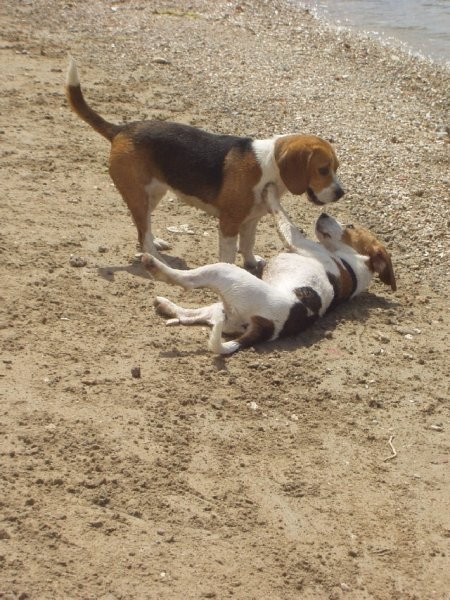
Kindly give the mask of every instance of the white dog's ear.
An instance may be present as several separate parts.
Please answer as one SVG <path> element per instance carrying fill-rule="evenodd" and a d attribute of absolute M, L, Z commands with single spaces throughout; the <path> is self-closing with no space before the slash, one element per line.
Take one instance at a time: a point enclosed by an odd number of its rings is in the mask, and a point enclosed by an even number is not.
<path fill-rule="evenodd" d="M 384 248 L 378 248 L 371 252 L 369 259 L 370 265 L 373 271 L 379 274 L 380 280 L 385 284 L 390 286 L 393 291 L 397 289 L 395 276 L 390 256 Z"/>

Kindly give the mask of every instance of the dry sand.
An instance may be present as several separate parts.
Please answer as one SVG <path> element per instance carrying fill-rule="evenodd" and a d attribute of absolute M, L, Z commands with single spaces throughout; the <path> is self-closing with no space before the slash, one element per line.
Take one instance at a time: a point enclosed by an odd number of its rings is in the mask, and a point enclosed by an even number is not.
<path fill-rule="evenodd" d="M 448 351 L 448 138 L 445 108 L 449 72 L 368 40 L 325 27 L 305 11 L 277 1 L 83 1 L 3 0 L 1 7 L 1 288 L 0 525 L 0 599 L 198 599 L 445 599 L 450 588 L 449 550 Z M 63 90 L 68 50 L 77 60 L 87 100 L 111 121 L 157 117 L 191 123 L 211 130 L 263 137 L 300 130 L 332 139 L 341 161 L 340 175 L 349 193 L 329 211 L 343 221 L 359 221 L 374 229 L 390 246 L 399 280 L 396 295 L 375 281 L 370 291 L 332 314 L 300 338 L 277 342 L 221 360 L 206 352 L 207 332 L 201 328 L 166 328 L 151 306 L 156 293 L 194 305 L 211 298 L 205 291 L 187 294 L 150 280 L 128 265 L 135 248 L 135 228 L 107 173 L 108 143 L 68 111 Z M 169 254 L 193 266 L 215 261 L 218 252 L 215 221 L 168 197 L 156 211 L 156 233 L 174 244 Z M 304 199 L 287 195 L 283 203 L 292 218 L 309 232 L 318 210 Z M 256 251 L 267 258 L 281 248 L 269 219 L 260 224 Z M 176 234 L 165 229 L 188 224 L 194 234 Z M 83 259 L 84 267 L 71 266 L 71 255 Z M 131 377 L 133 367 L 141 368 L 141 378 Z"/>

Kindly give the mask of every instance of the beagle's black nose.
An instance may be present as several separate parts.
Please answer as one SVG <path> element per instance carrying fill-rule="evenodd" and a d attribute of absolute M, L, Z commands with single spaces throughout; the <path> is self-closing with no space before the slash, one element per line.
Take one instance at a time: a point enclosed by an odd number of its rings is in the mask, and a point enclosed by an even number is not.
<path fill-rule="evenodd" d="M 335 196 L 334 201 L 338 201 L 345 193 L 345 191 L 340 187 L 338 187 L 335 192 Z"/>

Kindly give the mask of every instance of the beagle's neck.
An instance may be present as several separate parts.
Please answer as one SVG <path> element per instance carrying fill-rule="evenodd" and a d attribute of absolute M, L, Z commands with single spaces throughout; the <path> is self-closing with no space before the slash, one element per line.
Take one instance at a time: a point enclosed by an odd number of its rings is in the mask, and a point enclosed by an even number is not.
<path fill-rule="evenodd" d="M 268 139 L 260 140 L 253 140 L 252 145 L 253 150 L 258 163 L 261 169 L 262 173 L 261 179 L 256 186 L 255 191 L 259 197 L 268 184 L 274 184 L 280 197 L 286 190 L 286 187 L 282 181 L 277 162 L 276 162 L 274 153 L 275 149 L 275 141 L 276 137 Z"/>

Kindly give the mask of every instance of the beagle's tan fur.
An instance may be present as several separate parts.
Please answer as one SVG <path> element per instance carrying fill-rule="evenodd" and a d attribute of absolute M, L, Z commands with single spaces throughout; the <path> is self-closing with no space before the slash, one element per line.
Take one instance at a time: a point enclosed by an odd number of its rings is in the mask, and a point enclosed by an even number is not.
<path fill-rule="evenodd" d="M 264 140 L 228 135 L 213 134 L 187 125 L 162 121 L 143 121 L 117 125 L 106 121 L 86 103 L 81 90 L 77 67 L 72 59 L 67 74 L 66 90 L 69 103 L 76 114 L 111 142 L 109 174 L 130 210 L 137 229 L 140 250 L 155 255 L 157 249 L 165 249 L 163 241 L 154 239 L 151 229 L 151 215 L 166 192 L 171 189 L 181 200 L 219 218 L 219 260 L 234 264 L 238 247 L 247 268 L 256 268 L 258 261 L 253 252 L 257 222 L 267 211 L 263 198 L 264 189 L 271 184 L 280 198 L 287 190 L 296 195 L 306 193 L 310 201 L 320 205 L 338 200 L 344 192 L 336 176 L 338 161 L 331 145 L 317 136 L 296 134 L 279 136 Z"/>

